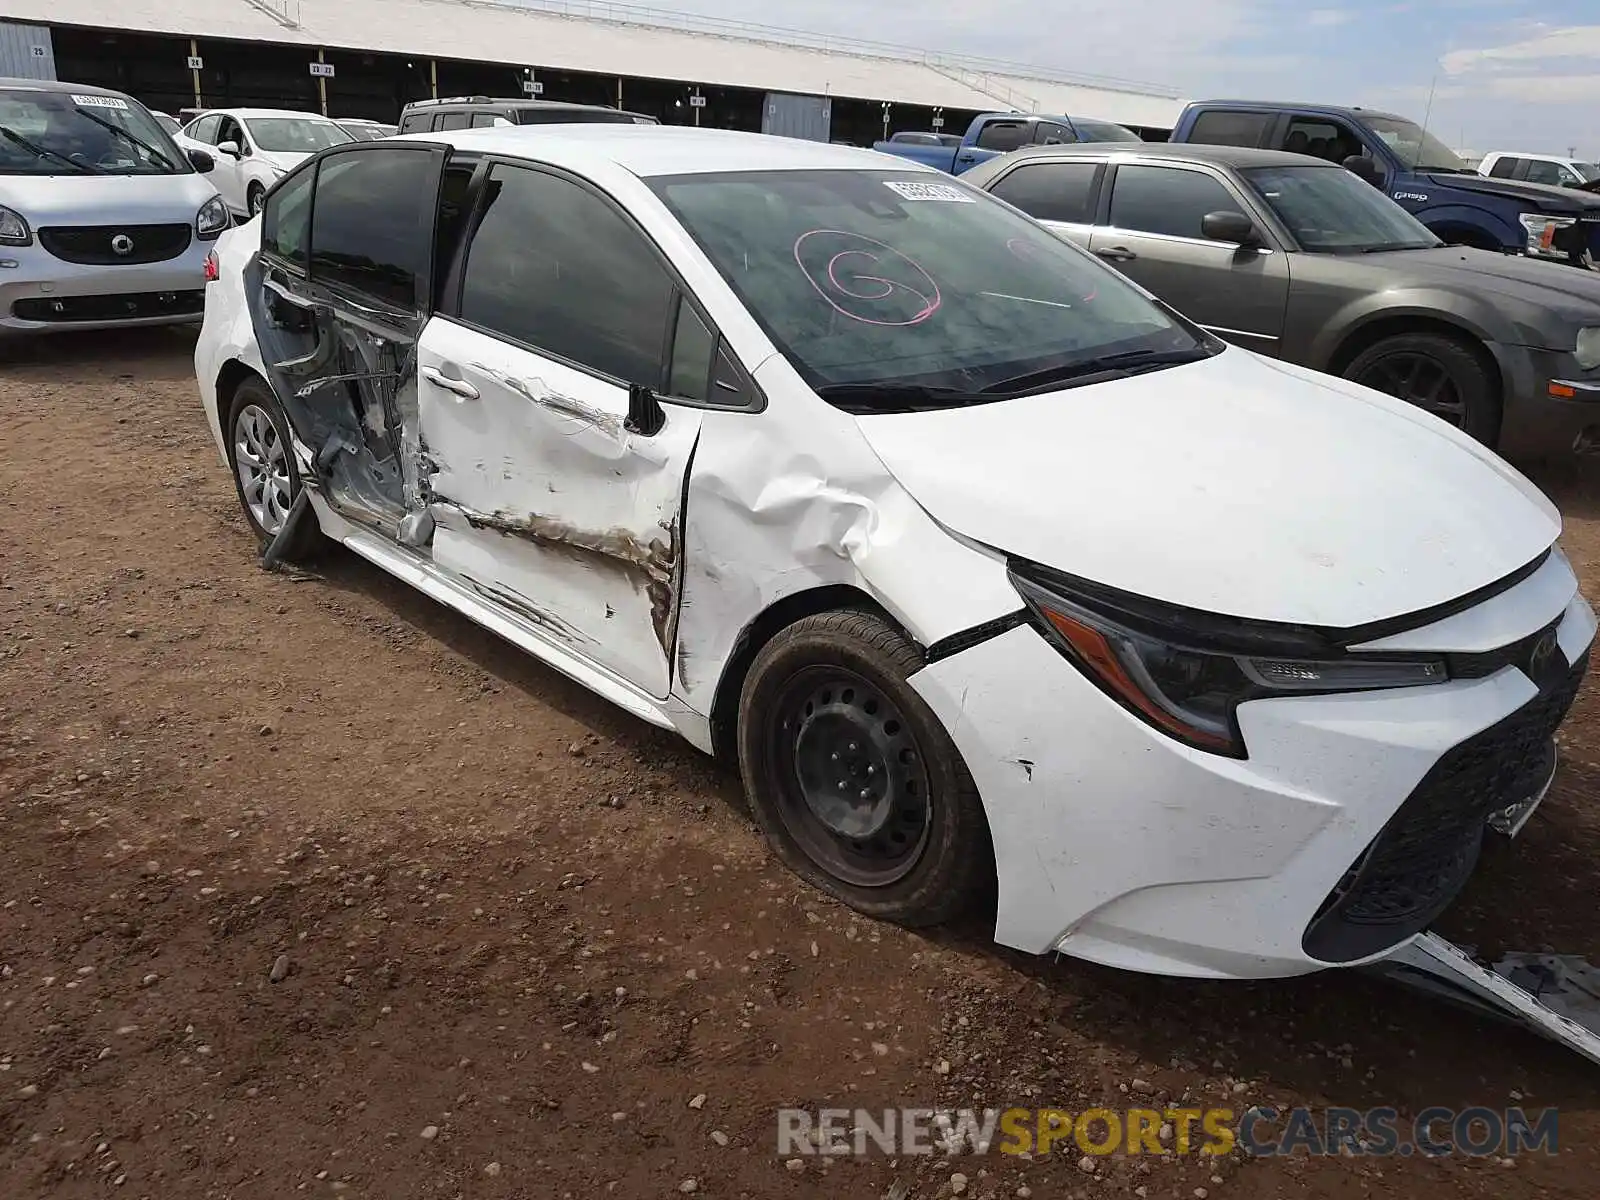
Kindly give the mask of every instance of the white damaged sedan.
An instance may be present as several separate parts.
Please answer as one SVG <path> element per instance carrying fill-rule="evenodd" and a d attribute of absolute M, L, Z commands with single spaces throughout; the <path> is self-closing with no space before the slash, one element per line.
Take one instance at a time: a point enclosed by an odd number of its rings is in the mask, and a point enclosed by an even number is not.
<path fill-rule="evenodd" d="M 1215 977 L 1285 976 L 1380 958 L 1428 926 L 1464 887 L 1489 831 L 1519 829 L 1556 772 L 1555 732 L 1579 690 L 1597 623 L 1557 542 L 1560 514 L 1512 467 L 1433 417 L 1381 394 L 1226 346 L 1009 207 L 948 177 L 862 150 L 722 131 L 594 125 L 463 131 L 337 146 L 306 163 L 268 193 L 261 216 L 220 240 L 195 364 L 206 413 L 251 525 L 270 558 L 303 556 L 336 541 L 651 723 L 737 760 L 757 823 L 785 864 L 863 913 L 918 926 L 947 920 L 994 889 L 1000 943 L 1152 972 Z"/>

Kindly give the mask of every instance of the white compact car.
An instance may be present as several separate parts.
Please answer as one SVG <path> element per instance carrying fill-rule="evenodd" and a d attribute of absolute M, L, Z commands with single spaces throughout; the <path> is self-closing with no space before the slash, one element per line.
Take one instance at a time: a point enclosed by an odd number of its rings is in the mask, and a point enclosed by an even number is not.
<path fill-rule="evenodd" d="M 188 122 L 179 137 L 180 143 L 212 153 L 218 160 L 213 180 L 231 211 L 244 217 L 258 213 L 262 198 L 279 178 L 321 149 L 357 140 L 337 122 L 314 114 L 284 110 L 238 108 L 206 111 Z"/>
<path fill-rule="evenodd" d="M 586 125 L 423 134 L 325 151 L 275 188 L 258 220 L 223 236 L 195 360 L 205 411 L 252 528 L 272 558 L 308 554 L 331 538 L 653 724 L 738 760 L 756 820 L 783 862 L 861 912 L 914 925 L 945 921 L 997 882 L 997 940 L 1153 972 L 1222 977 L 1285 976 L 1382 957 L 1429 925 L 1464 886 L 1490 828 L 1516 829 L 1556 772 L 1554 735 L 1580 686 L 1597 624 L 1557 543 L 1560 515 L 1515 469 L 1439 420 L 1390 397 L 1225 345 L 1010 207 L 937 172 L 862 150 L 717 130 Z"/>
<path fill-rule="evenodd" d="M 76 84 L 0 78 L 0 336 L 145 324 L 193 323 L 201 317 L 206 259 L 212 242 L 231 223 L 228 212 L 204 174 L 213 164 L 207 153 L 184 154 L 143 106 L 125 94 Z"/>

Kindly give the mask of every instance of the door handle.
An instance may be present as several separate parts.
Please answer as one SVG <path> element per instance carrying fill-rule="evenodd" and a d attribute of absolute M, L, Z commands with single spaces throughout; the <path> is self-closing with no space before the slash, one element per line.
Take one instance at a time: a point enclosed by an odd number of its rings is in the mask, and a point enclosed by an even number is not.
<path fill-rule="evenodd" d="M 1124 246 L 1109 246 L 1095 249 L 1094 253 L 1098 256 L 1110 261 L 1132 261 L 1137 259 L 1137 254 Z"/>
<path fill-rule="evenodd" d="M 419 372 L 423 379 L 436 386 L 450 392 L 462 400 L 477 400 L 480 396 L 479 390 L 465 380 L 447 376 L 437 368 L 430 366 L 422 366 Z"/>

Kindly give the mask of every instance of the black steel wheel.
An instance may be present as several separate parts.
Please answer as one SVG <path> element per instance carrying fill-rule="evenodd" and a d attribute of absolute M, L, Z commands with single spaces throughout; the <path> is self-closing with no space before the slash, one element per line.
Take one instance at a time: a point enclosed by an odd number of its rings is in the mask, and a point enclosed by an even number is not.
<path fill-rule="evenodd" d="M 1346 378 L 1420 407 L 1489 446 L 1498 440 L 1500 412 L 1496 371 L 1483 350 L 1453 336 L 1431 333 L 1411 333 L 1381 339 L 1356 356 L 1343 373 Z"/>
<path fill-rule="evenodd" d="M 791 869 L 826 892 L 870 915 L 911 925 L 930 925 L 950 920 L 980 896 L 993 871 L 993 857 L 980 800 L 960 755 L 937 718 L 905 679 L 923 664 L 914 645 L 882 617 L 862 611 L 835 611 L 803 619 L 779 633 L 756 657 L 742 691 L 738 735 L 740 763 L 752 813 L 770 844 Z"/>

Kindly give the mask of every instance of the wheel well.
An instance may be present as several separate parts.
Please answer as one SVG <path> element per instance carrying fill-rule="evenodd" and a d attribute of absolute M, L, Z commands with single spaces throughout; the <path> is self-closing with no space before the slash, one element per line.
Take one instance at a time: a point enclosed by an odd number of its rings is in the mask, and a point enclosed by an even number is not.
<path fill-rule="evenodd" d="M 1498 396 L 1503 387 L 1503 377 L 1498 363 L 1484 346 L 1481 339 L 1466 329 L 1445 320 L 1413 315 L 1406 315 L 1375 320 L 1356 329 L 1335 349 L 1326 368 L 1328 373 L 1342 376 L 1358 356 L 1377 343 L 1391 337 L 1409 334 L 1430 334 L 1448 338 L 1470 349 L 1489 371 Z"/>
<path fill-rule="evenodd" d="M 216 383 L 216 388 L 219 422 L 225 422 L 228 414 L 227 409 L 235 391 L 248 379 L 260 377 L 254 370 L 238 359 L 231 359 L 220 369 Z"/>
<path fill-rule="evenodd" d="M 879 604 L 861 589 L 848 585 L 826 585 L 783 597 L 755 617 L 741 632 L 720 678 L 713 701 L 710 723 L 714 754 L 722 761 L 737 763 L 737 720 L 743 685 L 756 656 L 769 641 L 785 628 L 809 616 L 833 610 L 852 609 L 869 611 L 894 625 L 921 650 L 922 646 Z"/>

